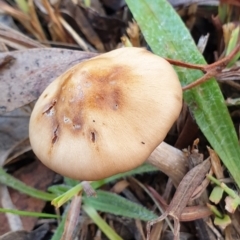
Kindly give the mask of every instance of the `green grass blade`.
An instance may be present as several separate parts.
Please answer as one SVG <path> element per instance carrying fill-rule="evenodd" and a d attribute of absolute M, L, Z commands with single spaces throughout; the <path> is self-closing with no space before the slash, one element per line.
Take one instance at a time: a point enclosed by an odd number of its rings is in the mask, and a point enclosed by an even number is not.
<path fill-rule="evenodd" d="M 24 211 L 13 209 L 0 208 L 0 213 L 10 213 L 21 216 L 36 217 L 41 218 L 39 217 L 44 218 L 58 218 L 58 216 L 54 214 L 41 213 L 37 212 Z"/>
<path fill-rule="evenodd" d="M 111 213 L 117 215 L 141 220 L 146 221 L 152 220 L 157 218 L 157 215 L 156 215 L 152 212 L 146 208 L 127 199 L 120 196 L 116 194 L 105 191 L 98 190 L 97 192 L 97 196 L 95 197 L 89 197 L 83 196 L 83 202 L 91 206 L 95 209 L 104 212 Z"/>
<path fill-rule="evenodd" d="M 101 217 L 93 207 L 87 204 L 84 204 L 82 207 L 83 209 L 89 216 L 104 234 L 111 240 L 123 240 Z"/>
<path fill-rule="evenodd" d="M 108 183 L 116 180 L 123 177 L 131 176 L 136 174 L 140 174 L 150 172 L 157 171 L 159 170 L 155 167 L 149 164 L 144 164 L 139 167 L 128 172 L 123 173 L 115 175 L 105 179 L 97 181 L 92 182 L 91 185 L 94 189 L 96 189 Z M 82 190 L 82 184 L 80 183 L 74 187 L 70 189 L 66 192 L 56 198 L 52 201 L 52 203 L 55 207 L 59 207 L 61 206 L 69 200 L 76 194 Z"/>
<path fill-rule="evenodd" d="M 67 216 L 68 210 L 68 206 L 64 211 L 63 215 L 62 213 L 61 221 L 58 226 L 56 230 L 55 229 L 54 234 L 51 239 L 52 240 L 60 240 L 64 232 L 64 229 Z"/>
<path fill-rule="evenodd" d="M 239 40 L 240 26 L 237 26 L 231 33 L 231 37 L 227 47 L 226 55 L 227 55 L 235 48 L 238 43 Z M 239 54 L 236 54 L 234 58 L 229 62 L 228 67 L 230 67 L 234 65 L 239 58 L 240 56 L 240 52 L 237 53 Z"/>
<path fill-rule="evenodd" d="M 135 19 L 138 23 L 144 35 L 146 40 L 153 51 L 157 55 L 195 64 L 206 64 L 205 60 L 197 48 L 188 30 L 178 15 L 169 3 L 165 0 L 126 0 L 127 3 Z M 198 125 L 214 149 L 218 154 L 233 177 L 240 188 L 240 149 L 236 133 L 222 94 L 218 85 L 214 78 L 207 82 L 184 93 L 184 98 L 193 114 Z M 201 71 L 187 69 L 177 67 L 176 70 L 182 85 L 185 85 L 199 78 L 203 75 Z"/>
<path fill-rule="evenodd" d="M 59 184 L 57 185 L 53 185 L 49 187 L 48 186 L 48 191 L 52 193 L 57 195 L 58 196 L 70 190 L 71 188 L 72 187 L 64 184 Z"/>
<path fill-rule="evenodd" d="M 49 201 L 53 200 L 56 196 L 57 195 L 53 194 L 38 190 L 34 188 L 28 186 L 22 182 L 15 178 L 10 175 L 11 174 L 6 173 L 4 169 L 2 168 L 0 168 L 0 183 L 1 183 L 7 186 L 33 197 L 44 200 Z"/>

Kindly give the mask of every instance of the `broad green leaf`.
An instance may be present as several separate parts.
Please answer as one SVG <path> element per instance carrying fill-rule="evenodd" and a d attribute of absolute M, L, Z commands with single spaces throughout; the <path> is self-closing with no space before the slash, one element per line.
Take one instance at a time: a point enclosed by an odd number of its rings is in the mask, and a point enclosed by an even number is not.
<path fill-rule="evenodd" d="M 127 3 L 134 17 L 141 29 L 146 40 L 154 53 L 160 56 L 191 63 L 198 64 L 206 64 L 206 62 L 201 54 L 198 50 L 188 30 L 178 15 L 169 3 L 165 0 L 126 0 Z M 207 82 L 184 93 L 184 98 L 193 114 L 198 125 L 214 149 L 218 154 L 233 177 L 240 188 L 240 149 L 236 133 L 219 87 L 215 79 L 212 79 Z M 175 69 L 183 86 L 201 77 L 203 73 L 199 71 L 176 67 Z"/>
<path fill-rule="evenodd" d="M 83 199 L 84 204 L 87 204 L 91 206 L 95 209 L 104 212 L 111 213 L 117 215 L 141 220 L 146 221 L 152 220 L 157 218 L 157 215 L 156 215 L 152 212 L 144 207 L 138 204 L 131 202 L 131 201 L 116 194 L 104 191 L 98 190 L 97 192 L 97 196 L 95 197 L 88 197 L 84 196 Z"/>

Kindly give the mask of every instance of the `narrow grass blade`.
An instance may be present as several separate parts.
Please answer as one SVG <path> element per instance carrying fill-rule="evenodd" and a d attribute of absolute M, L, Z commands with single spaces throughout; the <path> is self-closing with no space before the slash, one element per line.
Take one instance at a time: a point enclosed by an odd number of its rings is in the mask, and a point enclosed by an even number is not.
<path fill-rule="evenodd" d="M 84 204 L 82 207 L 84 210 L 94 222 L 105 235 L 111 240 L 123 240 L 101 217 L 93 207 L 87 204 Z"/>
<path fill-rule="evenodd" d="M 37 212 L 24 211 L 13 209 L 0 208 L 0 213 L 10 213 L 15 214 L 21 216 L 35 217 L 42 218 L 58 218 L 58 216 L 54 214 L 41 213 Z"/>
<path fill-rule="evenodd" d="M 56 195 L 42 191 L 36 189 L 28 186 L 22 182 L 15 178 L 10 175 L 11 174 L 6 173 L 4 169 L 0 168 L 0 183 L 1 183 L 7 186 L 33 197 L 44 200 L 49 201 L 50 201 L 56 197 Z"/>
<path fill-rule="evenodd" d="M 65 223 L 66 221 L 68 208 L 67 207 L 62 215 L 61 221 L 58 226 L 54 233 L 54 234 L 51 239 L 52 240 L 60 240 L 63 234 L 64 230 Z"/>

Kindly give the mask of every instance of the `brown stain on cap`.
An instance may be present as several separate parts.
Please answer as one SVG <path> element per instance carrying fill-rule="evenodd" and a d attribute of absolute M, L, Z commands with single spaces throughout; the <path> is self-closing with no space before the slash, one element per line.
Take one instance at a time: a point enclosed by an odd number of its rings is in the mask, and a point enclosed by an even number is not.
<path fill-rule="evenodd" d="M 60 77 L 57 90 L 53 93 L 45 93 L 43 97 L 43 101 L 46 101 L 46 94 L 51 96 L 48 101 L 44 106 L 42 111 L 43 115 L 37 118 L 47 118 L 47 122 L 52 122 L 47 124 L 51 130 L 52 139 L 51 148 L 49 152 L 49 156 L 53 153 L 53 149 L 61 139 L 61 134 L 63 128 L 73 137 L 88 136 L 87 138 L 91 144 L 95 145 L 96 149 L 99 151 L 97 144 L 98 140 L 98 135 L 96 130 L 93 131 L 92 124 L 95 123 L 95 127 L 99 125 L 93 119 L 90 123 L 86 121 L 90 120 L 86 117 L 86 108 L 88 113 L 97 111 L 109 113 L 110 112 L 118 114 L 124 106 L 123 82 L 128 81 L 126 67 L 114 65 L 110 69 L 107 58 L 105 64 L 100 63 L 102 67 L 98 67 L 98 63 L 106 60 L 103 58 L 90 60 L 95 64 L 83 63 L 76 68 L 71 69 Z M 51 110 L 55 114 L 48 114 Z M 123 78 L 124 73 L 126 77 Z"/>

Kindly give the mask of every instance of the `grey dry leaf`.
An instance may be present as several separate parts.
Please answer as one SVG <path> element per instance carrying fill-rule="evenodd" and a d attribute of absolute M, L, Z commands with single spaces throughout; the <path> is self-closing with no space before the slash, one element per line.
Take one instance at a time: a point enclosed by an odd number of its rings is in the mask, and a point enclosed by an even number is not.
<path fill-rule="evenodd" d="M 90 53 L 78 51 L 62 49 L 46 48 L 40 48 L 36 49 L 30 49 L 28 50 L 0 53 L 0 63 L 4 61 L 7 57 L 12 57 L 12 61 L 0 68 L 0 93 L 1 91 L 0 100 L 0 113 L 4 113 L 6 111 L 11 111 L 27 104 L 37 99 L 46 87 L 57 77 L 74 65 L 97 55 L 96 53 Z"/>
<path fill-rule="evenodd" d="M 5 162 L 8 157 L 12 156 L 16 156 L 30 149 L 30 145 L 26 143 L 25 147 L 20 147 L 20 143 L 23 142 L 23 139 L 26 139 L 28 136 L 29 113 L 28 113 L 22 109 L 16 109 L 13 111 L 8 113 L 2 114 L 0 114 L 0 137 L 1 135 L 0 142 L 0 166 L 2 166 Z"/>

